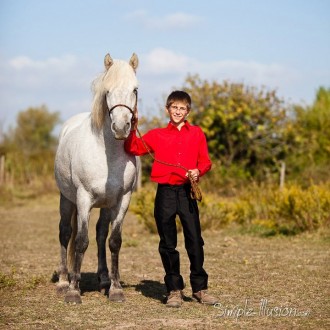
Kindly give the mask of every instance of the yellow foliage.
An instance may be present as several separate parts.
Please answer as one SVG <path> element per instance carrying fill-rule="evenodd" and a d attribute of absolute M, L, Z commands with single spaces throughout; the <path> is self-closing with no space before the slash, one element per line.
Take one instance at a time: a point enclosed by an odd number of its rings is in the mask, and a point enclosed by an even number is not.
<path fill-rule="evenodd" d="M 235 197 L 227 198 L 222 197 L 215 193 L 208 193 L 203 190 L 203 201 L 199 203 L 200 217 L 202 229 L 209 229 L 216 230 L 224 227 L 232 223 L 236 223 L 249 230 L 256 230 L 261 233 L 269 235 L 280 234 L 296 234 L 305 231 L 309 231 L 330 225 L 330 183 L 321 185 L 312 185 L 308 188 L 304 189 L 296 185 L 292 185 L 282 190 L 276 187 L 263 187 L 252 185 L 239 193 Z M 157 231 L 153 215 L 155 189 L 144 188 L 139 192 L 134 194 L 130 209 L 137 214 L 140 220 L 152 233 L 156 233 Z"/>
<path fill-rule="evenodd" d="M 136 214 L 140 222 L 145 225 L 146 228 L 152 233 L 157 233 L 157 229 L 156 224 L 154 218 L 154 208 L 155 188 L 153 185 L 149 185 L 136 192 L 132 196 L 132 200 L 130 206 L 130 211 Z"/>

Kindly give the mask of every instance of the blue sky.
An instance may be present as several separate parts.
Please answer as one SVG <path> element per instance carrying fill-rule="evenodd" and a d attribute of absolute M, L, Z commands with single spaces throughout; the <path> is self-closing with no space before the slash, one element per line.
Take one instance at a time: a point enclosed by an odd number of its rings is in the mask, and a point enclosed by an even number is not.
<path fill-rule="evenodd" d="M 166 96 L 173 88 L 182 86 L 188 74 L 199 74 L 202 79 L 209 80 L 239 82 L 258 87 L 265 86 L 274 90 L 289 103 L 311 104 L 318 86 L 330 87 L 330 0 L 226 0 L 199 1 L 195 0 L 160 1 L 108 0 L 59 0 L 55 1 L 41 0 L 0 0 L 0 130 L 14 124 L 17 113 L 31 106 L 47 105 L 50 111 L 60 111 L 62 120 L 82 111 L 90 111 L 91 97 L 90 83 L 103 69 L 104 55 L 109 52 L 113 58 L 129 59 L 134 51 L 139 56 L 140 64 L 137 72 L 139 83 L 139 111 L 144 115 L 158 114 Z"/>

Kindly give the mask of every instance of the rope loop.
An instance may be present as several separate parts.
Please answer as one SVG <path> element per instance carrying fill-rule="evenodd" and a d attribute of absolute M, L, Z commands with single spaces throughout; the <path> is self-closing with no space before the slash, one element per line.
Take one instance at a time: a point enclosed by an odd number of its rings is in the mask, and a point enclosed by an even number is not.
<path fill-rule="evenodd" d="M 187 173 L 188 174 L 188 178 L 191 184 L 191 188 L 190 197 L 195 200 L 200 201 L 202 201 L 202 193 L 198 185 L 198 184 L 193 178 L 190 171 L 185 167 L 181 165 L 175 164 L 170 163 L 159 160 L 154 157 L 145 142 L 138 128 L 136 127 L 137 132 L 145 148 L 152 159 L 157 162 L 164 165 L 169 166 L 180 168 L 184 169 Z"/>

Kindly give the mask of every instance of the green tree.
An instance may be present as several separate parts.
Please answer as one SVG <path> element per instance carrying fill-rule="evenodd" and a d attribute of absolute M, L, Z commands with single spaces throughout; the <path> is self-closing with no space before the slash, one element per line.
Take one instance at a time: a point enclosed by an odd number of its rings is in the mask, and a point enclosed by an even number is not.
<path fill-rule="evenodd" d="M 221 85 L 215 81 L 211 82 L 201 80 L 199 76 L 187 76 L 184 89 L 191 95 L 193 110 L 190 115 L 193 122 L 201 126 L 207 137 L 210 152 L 214 159 L 219 159 L 223 165 L 228 167 L 234 164 L 242 166 L 253 176 L 262 175 L 262 172 L 276 169 L 277 162 L 285 157 L 286 147 L 283 134 L 286 117 L 286 110 L 282 101 L 273 90 L 269 91 L 264 88 L 249 87 L 239 83 L 231 83 L 224 81 Z"/>
<path fill-rule="evenodd" d="M 45 105 L 40 107 L 32 107 L 27 109 L 26 111 L 20 112 L 17 118 L 17 126 L 14 135 L 14 142 L 23 150 L 25 154 L 30 155 L 42 153 L 43 151 L 50 150 L 56 145 L 57 139 L 52 134 L 55 127 L 59 122 L 59 113 L 57 112 L 50 113 Z"/>
<path fill-rule="evenodd" d="M 316 93 L 316 97 L 312 105 L 304 107 L 300 105 L 294 105 L 294 115 L 289 125 L 287 125 L 287 139 L 293 147 L 288 159 L 288 168 L 293 178 L 308 181 L 312 180 L 315 182 L 328 180 L 330 169 L 330 88 L 320 87 Z"/>
<path fill-rule="evenodd" d="M 52 175 L 55 150 L 57 140 L 52 134 L 55 127 L 60 121 L 58 112 L 51 113 L 45 105 L 40 107 L 33 107 L 19 113 L 17 119 L 17 124 L 15 128 L 9 130 L 4 136 L 0 148 L 1 153 L 5 156 L 6 164 L 6 177 L 9 178 L 11 183 L 23 183 L 30 182 L 38 177 Z"/>

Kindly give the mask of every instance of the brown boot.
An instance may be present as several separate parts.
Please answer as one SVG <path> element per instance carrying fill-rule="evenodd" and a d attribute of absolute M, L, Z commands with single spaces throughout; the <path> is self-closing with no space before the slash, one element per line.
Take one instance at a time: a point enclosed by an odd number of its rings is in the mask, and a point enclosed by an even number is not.
<path fill-rule="evenodd" d="M 215 297 L 209 294 L 208 294 L 207 290 L 202 290 L 195 293 L 193 293 L 192 297 L 199 302 L 205 304 L 210 305 L 214 305 L 220 301 Z"/>
<path fill-rule="evenodd" d="M 181 290 L 174 290 L 169 293 L 166 304 L 167 307 L 174 307 L 176 308 L 181 307 L 183 301 L 182 297 L 182 293 Z"/>

